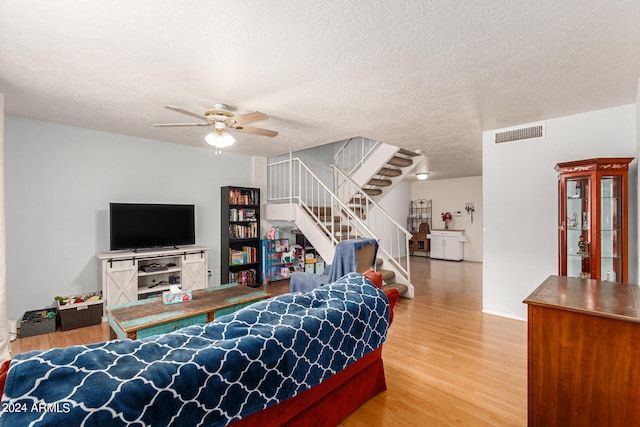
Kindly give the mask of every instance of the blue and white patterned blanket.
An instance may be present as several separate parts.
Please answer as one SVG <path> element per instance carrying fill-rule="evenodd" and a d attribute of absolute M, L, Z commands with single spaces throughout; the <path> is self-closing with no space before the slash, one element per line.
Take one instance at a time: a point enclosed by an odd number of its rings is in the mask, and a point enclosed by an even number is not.
<path fill-rule="evenodd" d="M 335 282 L 306 293 L 286 294 L 262 301 L 204 325 L 196 325 L 168 334 L 140 340 L 111 341 L 97 344 L 18 354 L 11 363 L 1 404 L 0 426 L 137 426 L 194 425 L 223 426 L 296 395 L 316 385 L 378 347 L 384 342 L 388 328 L 388 301 L 385 295 L 358 273 L 350 273 Z"/>

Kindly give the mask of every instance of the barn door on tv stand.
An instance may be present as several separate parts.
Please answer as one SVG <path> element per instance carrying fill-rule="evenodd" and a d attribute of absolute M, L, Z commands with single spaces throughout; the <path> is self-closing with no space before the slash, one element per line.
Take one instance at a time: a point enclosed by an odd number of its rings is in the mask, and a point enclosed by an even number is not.
<path fill-rule="evenodd" d="M 191 253 L 189 254 L 185 254 L 182 258 L 181 290 L 192 290 L 203 289 L 207 287 L 207 258 L 206 253 Z"/>
<path fill-rule="evenodd" d="M 135 301 L 138 299 L 137 290 L 138 292 L 138 283 L 137 279 L 138 265 L 137 260 L 133 259 L 127 259 L 125 260 L 116 260 L 105 262 L 105 277 L 103 290 L 105 302 L 104 307 L 113 305 Z"/>

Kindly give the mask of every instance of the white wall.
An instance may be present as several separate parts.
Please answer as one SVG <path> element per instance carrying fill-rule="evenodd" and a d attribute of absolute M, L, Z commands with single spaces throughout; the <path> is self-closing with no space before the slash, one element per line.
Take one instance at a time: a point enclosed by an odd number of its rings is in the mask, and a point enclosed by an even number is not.
<path fill-rule="evenodd" d="M 330 143 L 291 153 L 293 158 L 298 158 L 323 182 L 331 189 L 333 185 L 333 171 L 331 167 L 333 163 L 335 152 L 342 146 L 337 143 Z M 273 163 L 289 159 L 289 153 L 268 158 L 268 163 Z"/>
<path fill-rule="evenodd" d="M 441 213 L 461 211 L 463 216 L 458 217 L 454 216 L 453 220 L 449 223 L 449 228 L 463 230 L 470 240 L 464 244 L 464 260 L 482 262 L 483 258 L 483 238 L 482 234 L 483 214 L 482 187 L 482 176 L 455 179 L 418 181 L 411 184 L 411 200 L 422 199 L 432 199 L 432 229 L 444 229 L 444 223 L 441 219 Z M 465 210 L 465 202 L 472 202 L 476 205 L 473 215 L 473 223 L 471 223 L 471 217 Z"/>
<path fill-rule="evenodd" d="M 4 108 L 5 102 L 4 93 L 0 93 L 0 362 L 4 362 L 10 358 L 10 339 L 9 335 L 10 329 L 8 325 L 6 274 L 6 233 L 5 210 L 5 172 L 4 167 L 5 163 L 4 134 Z"/>
<path fill-rule="evenodd" d="M 401 181 L 394 186 L 386 193 L 382 199 L 377 202 L 380 207 L 394 220 L 400 225 L 405 228 L 407 227 L 407 218 L 409 211 L 409 207 L 411 199 L 411 186 L 409 181 Z M 386 235 L 387 243 L 386 248 L 393 257 L 401 257 L 406 255 L 406 246 L 404 240 L 399 240 L 397 244 L 393 244 L 394 239 Z M 378 225 L 383 223 L 382 216 L 376 208 L 372 208 L 368 215 L 370 224 Z M 382 234 L 377 237 L 386 238 Z"/>
<path fill-rule="evenodd" d="M 253 186 L 253 157 L 228 153 L 217 156 L 207 148 L 192 147 L 6 116 L 6 173 L 7 259 L 8 271 L 7 283 L 9 318 L 16 319 L 26 311 L 52 305 L 54 296 L 100 289 L 98 264 L 94 254 L 109 250 L 108 206 L 110 202 L 193 203 L 196 207 L 196 243 L 210 247 L 209 268 L 215 272 L 220 266 L 220 187 L 227 185 Z M 220 283 L 219 276 L 213 276 L 210 284 Z"/>
<path fill-rule="evenodd" d="M 484 260 L 483 265 L 483 311 L 526 319 L 526 308 L 522 302 L 548 275 L 558 274 L 557 225 L 558 210 L 557 189 L 557 174 L 553 167 L 559 162 L 600 157 L 633 157 L 637 156 L 636 139 L 636 105 L 625 106 L 590 112 L 546 121 L 546 139 L 494 145 L 492 139 L 494 131 L 484 131 L 483 137 Z M 630 282 L 637 282 L 637 237 L 637 160 L 633 161 L 629 176 L 629 238 Z"/>
<path fill-rule="evenodd" d="M 411 199 L 411 185 L 409 181 L 402 181 L 395 185 L 378 203 L 379 205 L 387 214 L 401 225 L 406 228 L 407 224 L 407 218 L 409 211 L 409 207 Z"/>

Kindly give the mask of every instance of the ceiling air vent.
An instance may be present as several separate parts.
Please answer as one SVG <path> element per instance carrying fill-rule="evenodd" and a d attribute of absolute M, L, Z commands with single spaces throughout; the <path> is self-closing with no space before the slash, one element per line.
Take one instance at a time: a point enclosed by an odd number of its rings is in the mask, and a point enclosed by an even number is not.
<path fill-rule="evenodd" d="M 516 128 L 512 128 L 508 130 L 498 131 L 495 134 L 494 144 L 498 144 L 517 141 L 544 138 L 544 124 L 537 124 L 531 126 Z"/>

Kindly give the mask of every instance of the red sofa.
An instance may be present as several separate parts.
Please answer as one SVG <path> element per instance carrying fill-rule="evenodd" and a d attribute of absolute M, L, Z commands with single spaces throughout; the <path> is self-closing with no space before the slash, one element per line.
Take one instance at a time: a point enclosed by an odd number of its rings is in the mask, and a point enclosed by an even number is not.
<path fill-rule="evenodd" d="M 334 375 L 326 381 L 298 395 L 234 423 L 231 425 L 241 427 L 259 426 L 266 427 L 275 426 L 300 427 L 328 427 L 336 425 L 372 397 L 381 392 L 387 390 L 382 357 L 382 347 L 379 347 L 342 371 Z M 399 291 L 393 288 L 384 290 L 389 300 L 390 315 L 392 321 L 394 307 L 400 296 Z M 381 274 L 376 272 L 363 273 L 372 283 L 381 288 L 382 284 Z"/>
<path fill-rule="evenodd" d="M 383 362 L 381 357 L 382 347 L 366 354 L 355 362 L 311 388 L 272 406 L 254 413 L 233 423 L 238 426 L 334 426 L 355 410 L 366 401 L 380 392 L 386 390 Z M 394 307 L 399 298 L 399 293 L 396 289 L 384 290 L 389 302 L 389 319 L 392 319 Z M 366 272 L 365 276 L 379 288 L 382 284 L 381 274 L 373 272 Z M 5 362 L 0 369 L 0 388 L 4 389 L 4 384 L 9 366 L 9 362 Z"/>

